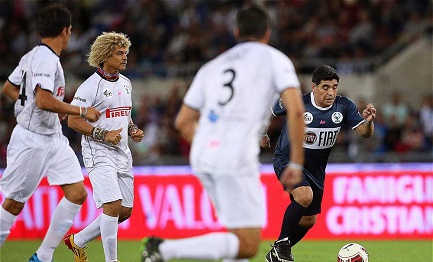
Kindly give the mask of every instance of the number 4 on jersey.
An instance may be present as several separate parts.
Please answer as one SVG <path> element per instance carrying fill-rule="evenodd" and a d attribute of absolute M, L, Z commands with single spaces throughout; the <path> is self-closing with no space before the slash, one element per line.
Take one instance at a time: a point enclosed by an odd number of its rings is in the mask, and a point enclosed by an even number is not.
<path fill-rule="evenodd" d="M 18 97 L 19 101 L 20 99 L 21 101 L 20 105 L 23 106 L 25 105 L 25 101 L 27 100 L 27 97 L 25 93 L 26 89 L 26 73 L 24 73 L 23 79 L 22 83 L 20 87 L 21 91 Z"/>

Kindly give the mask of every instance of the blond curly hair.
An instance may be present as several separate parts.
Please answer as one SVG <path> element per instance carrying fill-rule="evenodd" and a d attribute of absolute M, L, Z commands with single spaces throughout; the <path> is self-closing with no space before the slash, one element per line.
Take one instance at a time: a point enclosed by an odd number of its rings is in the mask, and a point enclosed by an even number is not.
<path fill-rule="evenodd" d="M 91 46 L 87 61 L 91 67 L 99 67 L 106 61 L 108 57 L 110 57 L 117 46 L 126 48 L 128 51 L 131 44 L 129 39 L 126 35 L 122 33 L 112 32 L 104 32 L 98 36 Z"/>

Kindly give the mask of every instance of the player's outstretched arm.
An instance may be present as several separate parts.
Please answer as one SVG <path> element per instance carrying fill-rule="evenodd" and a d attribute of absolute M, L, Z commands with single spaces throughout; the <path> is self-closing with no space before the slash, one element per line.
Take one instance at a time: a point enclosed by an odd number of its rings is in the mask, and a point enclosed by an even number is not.
<path fill-rule="evenodd" d="M 57 113 L 72 115 L 77 115 L 83 117 L 91 122 L 96 122 L 99 118 L 101 113 L 92 107 L 84 108 L 72 105 L 58 100 L 54 98 L 51 92 L 43 89 L 37 86 L 35 90 L 36 94 L 36 106 L 41 109 L 52 112 Z"/>

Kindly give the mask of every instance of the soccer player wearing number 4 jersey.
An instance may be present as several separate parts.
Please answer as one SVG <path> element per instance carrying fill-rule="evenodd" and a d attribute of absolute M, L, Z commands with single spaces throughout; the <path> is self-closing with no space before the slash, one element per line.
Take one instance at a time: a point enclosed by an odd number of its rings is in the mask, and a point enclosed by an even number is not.
<path fill-rule="evenodd" d="M 291 251 L 291 247 L 300 241 L 315 223 L 321 208 L 325 177 L 325 171 L 330 153 L 342 126 L 347 125 L 364 137 L 368 138 L 373 134 L 376 111 L 372 104 L 368 104 L 361 115 L 353 101 L 346 97 L 337 95 L 339 81 L 339 77 L 335 69 L 326 65 L 321 65 L 313 72 L 312 81 L 312 92 L 303 95 L 305 107 L 304 121 L 306 125 L 306 131 L 304 140 L 305 156 L 305 162 L 303 168 L 303 180 L 292 189 L 284 188 L 290 194 L 291 202 L 285 212 L 279 237 L 272 248 L 266 256 L 266 261 L 270 262 L 283 261 L 294 261 Z M 287 128 L 284 125 L 276 145 L 273 162 L 276 174 L 279 178 L 283 175 L 283 171 L 290 160 L 290 144 L 285 135 Z M 272 108 L 274 116 L 286 115 L 285 105 L 278 103 Z"/>
<path fill-rule="evenodd" d="M 246 261 L 257 253 L 266 216 L 264 192 L 261 185 L 258 159 L 260 138 L 270 119 L 270 108 L 277 100 L 280 93 L 282 102 L 288 110 L 288 125 L 290 130 L 291 152 L 292 164 L 286 169 L 281 181 L 289 188 L 300 179 L 301 171 L 298 167 L 303 165 L 303 157 L 302 140 L 304 132 L 303 116 L 304 110 L 298 81 L 293 64 L 285 55 L 267 44 L 270 36 L 269 16 L 264 9 L 256 5 L 250 5 L 240 10 L 237 15 L 237 28 L 234 35 L 242 42 L 228 50 L 203 66 L 196 75 L 184 99 L 183 104 L 176 119 L 175 125 L 182 136 L 192 143 L 190 159 L 193 172 L 198 177 L 214 205 L 219 221 L 227 228 L 228 232 L 211 233 L 191 238 L 175 240 L 164 240 L 152 237 L 145 240 L 142 262 L 158 262 L 178 258 L 190 261 L 205 260 Z"/>
<path fill-rule="evenodd" d="M 127 36 L 121 33 L 112 32 L 104 33 L 97 37 L 90 49 L 88 63 L 92 66 L 97 68 L 95 73 L 88 78 L 77 90 L 71 104 L 82 106 L 93 106 L 104 113 L 99 120 L 93 123 L 89 123 L 83 119 L 69 115 L 68 122 L 69 127 L 83 134 L 81 143 L 83 159 L 93 188 L 93 196 L 98 208 L 102 207 L 103 211 L 94 221 L 81 231 L 76 234 L 66 236 L 65 243 L 73 252 L 76 262 L 87 262 L 86 243 L 101 235 L 106 262 L 117 261 L 117 240 L 118 224 L 126 220 L 131 216 L 133 204 L 133 187 L 132 158 L 128 143 L 128 134 L 135 143 L 143 139 L 143 131 L 137 128 L 132 121 L 131 117 L 132 101 L 132 86 L 130 80 L 119 72 L 126 69 L 127 57 L 131 43 Z"/>
<path fill-rule="evenodd" d="M 3 92 L 15 101 L 15 115 L 18 123 L 14 129 L 7 150 L 7 166 L 0 181 L 0 190 L 6 197 L 0 210 L 0 246 L 4 243 L 14 222 L 28 200 L 35 191 L 45 174 L 50 185 L 60 185 L 65 195 L 55 209 L 47 232 L 41 245 L 29 261 L 52 261 L 53 252 L 72 225 L 73 219 L 80 209 L 87 196 L 80 165 L 76 156 L 62 132 L 60 120 L 65 114 L 74 115 L 80 118 L 84 118 L 92 122 L 97 121 L 101 113 L 92 107 L 84 107 L 74 106 L 63 102 L 65 91 L 65 80 L 59 56 L 61 52 L 68 44 L 71 34 L 71 16 L 69 10 L 60 4 L 54 4 L 47 7 L 40 13 L 38 22 L 41 39 L 41 43 L 23 56 L 19 63 L 4 85 Z"/>

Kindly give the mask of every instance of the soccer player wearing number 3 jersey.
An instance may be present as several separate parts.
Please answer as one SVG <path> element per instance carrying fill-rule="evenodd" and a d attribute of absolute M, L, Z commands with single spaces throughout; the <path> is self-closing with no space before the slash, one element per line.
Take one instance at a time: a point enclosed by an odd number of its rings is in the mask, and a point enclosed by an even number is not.
<path fill-rule="evenodd" d="M 65 195 L 61 200 L 51 217 L 49 228 L 41 245 L 29 261 L 52 261 L 53 252 L 72 225 L 73 219 L 80 209 L 87 196 L 80 165 L 76 156 L 62 132 L 60 120 L 66 114 L 75 115 L 93 122 L 99 118 L 100 114 L 96 109 L 74 106 L 63 102 L 65 91 L 65 80 L 59 56 L 61 52 L 68 44 L 71 34 L 71 16 L 69 10 L 60 4 L 54 4 L 47 7 L 40 13 L 38 22 L 41 39 L 41 43 L 23 56 L 18 65 L 9 77 L 3 88 L 3 92 L 15 101 L 15 115 L 18 123 L 14 129 L 7 150 L 7 166 L 0 181 L 1 191 L 6 197 L 0 210 L 0 246 L 4 243 L 17 216 L 23 209 L 24 205 L 35 191 L 45 174 L 50 185 L 60 185 Z"/>
<path fill-rule="evenodd" d="M 349 126 L 363 137 L 369 137 L 373 134 L 376 111 L 372 104 L 368 104 L 361 114 L 353 101 L 346 97 L 337 95 L 339 81 L 339 77 L 336 70 L 330 66 L 322 65 L 313 72 L 312 81 L 312 92 L 302 95 L 305 107 L 304 121 L 306 125 L 306 130 L 304 139 L 305 161 L 303 168 L 303 180 L 293 189 L 284 188 L 290 194 L 291 202 L 285 212 L 279 237 L 265 258 L 267 262 L 282 261 L 295 261 L 291 252 L 291 247 L 300 241 L 315 223 L 318 215 L 321 211 L 321 207 L 325 177 L 325 171 L 329 156 L 342 126 Z M 277 177 L 281 177 L 284 169 L 290 160 L 290 143 L 286 137 L 287 127 L 284 125 L 276 146 L 273 161 L 274 169 Z M 286 115 L 286 110 L 282 102 L 277 102 L 272 111 L 275 116 Z"/>
<path fill-rule="evenodd" d="M 257 253 L 261 238 L 261 230 L 265 223 L 266 214 L 264 193 L 261 185 L 258 156 L 260 151 L 259 140 L 270 119 L 270 109 L 281 94 L 284 105 L 288 108 L 292 164 L 286 170 L 283 182 L 289 188 L 300 179 L 301 171 L 298 167 L 303 165 L 303 157 L 302 140 L 304 132 L 303 115 L 304 109 L 299 88 L 299 83 L 293 64 L 287 56 L 267 44 L 270 36 L 270 24 L 269 16 L 263 8 L 257 5 L 249 5 L 238 11 L 235 35 L 240 43 L 204 65 L 197 73 L 184 99 L 183 104 L 176 119 L 175 125 L 182 136 L 192 143 L 190 160 L 193 173 L 198 177 L 213 203 L 220 223 L 227 228 L 228 232 L 211 233 L 191 238 L 176 240 L 164 240 L 153 237 L 146 239 L 141 261 L 150 262 L 165 261 L 176 258 L 186 259 L 190 261 L 205 260 L 246 261 Z"/>
<path fill-rule="evenodd" d="M 97 37 L 90 49 L 88 60 L 90 66 L 97 68 L 95 73 L 79 86 L 71 104 L 85 107 L 93 106 L 103 113 L 98 121 L 90 123 L 81 118 L 69 115 L 68 122 L 69 127 L 83 134 L 81 143 L 83 159 L 93 188 L 93 196 L 98 208 L 102 207 L 103 211 L 94 221 L 81 231 L 76 234 L 66 236 L 65 243 L 73 252 L 76 262 L 87 262 L 86 243 L 101 235 L 106 261 L 117 261 L 117 240 L 118 224 L 131 217 L 134 196 L 133 191 L 132 157 L 128 144 L 128 135 L 135 142 L 140 142 L 143 137 L 143 131 L 137 128 L 132 121 L 131 117 L 132 101 L 132 86 L 130 80 L 118 72 L 126 69 L 127 57 L 131 43 L 127 36 L 121 33 L 112 32 L 104 33 Z"/>

